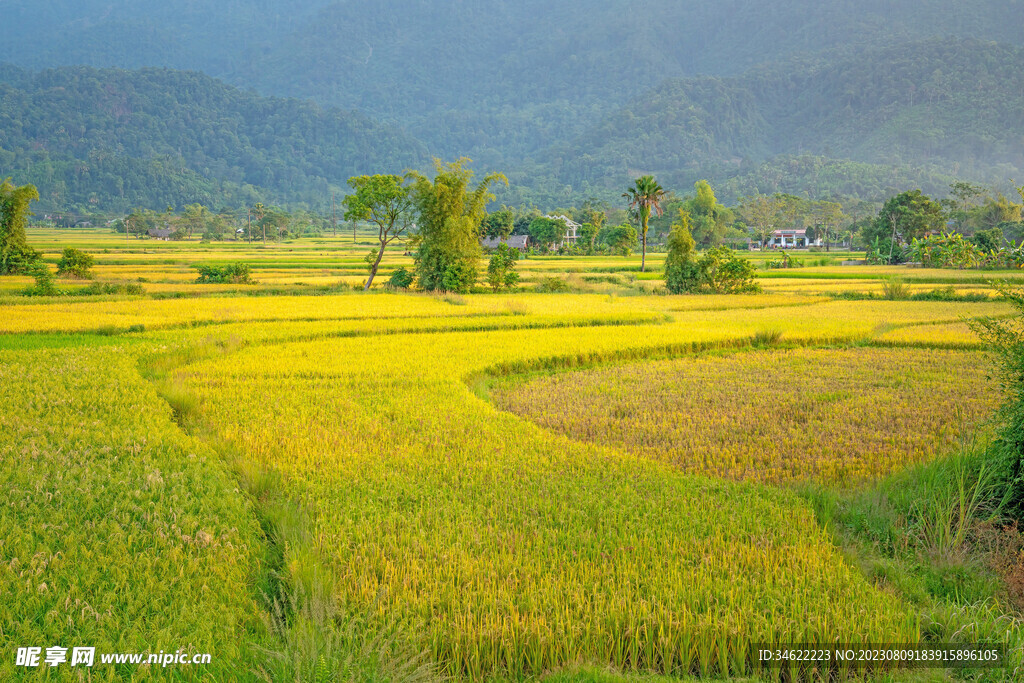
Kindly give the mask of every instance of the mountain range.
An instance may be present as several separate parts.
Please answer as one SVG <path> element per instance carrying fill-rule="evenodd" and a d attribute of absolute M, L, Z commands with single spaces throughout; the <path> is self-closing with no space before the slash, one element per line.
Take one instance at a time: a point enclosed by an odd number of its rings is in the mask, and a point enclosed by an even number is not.
<path fill-rule="evenodd" d="M 381 171 L 424 166 L 429 156 L 473 158 L 478 171 L 503 170 L 516 182 L 502 200 L 554 204 L 593 195 L 611 197 L 637 173 L 652 172 L 681 189 L 699 177 L 711 178 L 733 193 L 772 189 L 871 196 L 908 184 L 939 187 L 955 176 L 992 183 L 1022 175 L 1022 0 L 839 0 L 827 4 L 802 0 L 693 2 L 689 0 L 578 0 L 574 2 L 377 0 L 230 0 L 216 4 L 186 0 L 7 0 L 0 35 L 0 60 L 19 66 L 4 69 L 3 134 L 12 119 L 22 122 L 18 135 L 0 138 L 0 174 L 37 178 L 38 159 L 24 152 L 43 148 L 65 161 L 105 153 L 152 171 L 153 160 L 179 159 L 171 202 L 198 187 L 241 200 L 246 192 L 306 204 L 373 163 Z M 76 94 L 82 107 L 97 115 L 101 88 L 123 91 L 161 88 L 182 106 L 161 106 L 146 116 L 168 119 L 150 148 L 140 142 L 155 128 L 131 128 L 131 144 L 112 145 L 111 125 L 59 147 L 31 124 L 53 83 L 62 80 L 96 85 Z M 207 123 L 227 118 L 239 123 L 234 139 L 207 145 Z M 83 193 L 66 177 L 60 201 L 81 202 Z M 266 113 L 270 129 L 256 132 L 260 119 L 239 114 L 242 109 Z M 94 191 L 102 205 L 119 196 L 107 183 Z M 333 126 L 334 143 L 324 146 L 315 134 Z M 189 88 L 211 94 L 197 102 L 188 97 Z M 291 128 L 284 121 L 294 111 L 300 122 Z"/>

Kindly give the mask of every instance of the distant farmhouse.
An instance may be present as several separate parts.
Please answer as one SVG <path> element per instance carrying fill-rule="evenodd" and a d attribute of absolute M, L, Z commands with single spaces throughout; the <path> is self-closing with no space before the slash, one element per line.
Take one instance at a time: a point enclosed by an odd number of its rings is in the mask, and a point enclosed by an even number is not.
<path fill-rule="evenodd" d="M 149 237 L 157 239 L 166 241 L 170 240 L 173 231 L 169 229 L 149 229 L 147 233 Z"/>
<path fill-rule="evenodd" d="M 783 229 L 774 231 L 768 247 L 775 248 L 805 248 L 813 246 L 819 247 L 824 245 L 819 235 L 813 240 L 808 240 L 805 229 Z"/>
<path fill-rule="evenodd" d="M 553 220 L 562 222 L 566 227 L 566 232 L 562 242 L 558 245 L 558 249 L 565 246 L 575 246 L 578 239 L 578 231 L 581 225 L 575 222 L 565 215 L 546 215 L 543 217 Z"/>
<path fill-rule="evenodd" d="M 528 247 L 528 236 L 524 235 L 513 235 L 506 238 L 483 238 L 481 241 L 481 247 L 490 250 L 496 249 L 499 245 L 504 244 L 511 248 L 515 249 L 521 252 L 525 252 Z"/>

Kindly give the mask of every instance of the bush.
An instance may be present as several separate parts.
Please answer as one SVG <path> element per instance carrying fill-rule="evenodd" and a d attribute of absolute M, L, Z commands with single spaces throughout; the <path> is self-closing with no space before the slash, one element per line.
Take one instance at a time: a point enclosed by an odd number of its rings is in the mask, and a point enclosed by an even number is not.
<path fill-rule="evenodd" d="M 783 269 L 804 267 L 804 264 L 802 260 L 791 258 L 785 250 L 782 250 L 780 259 L 767 261 L 764 264 L 766 269 Z"/>
<path fill-rule="evenodd" d="M 673 224 L 668 239 L 668 253 L 666 259 L 666 288 L 670 293 L 677 294 L 695 292 L 699 283 L 697 264 L 695 257 L 696 244 L 689 229 L 689 215 L 681 211 L 679 221 Z"/>
<path fill-rule="evenodd" d="M 679 293 L 683 292 L 717 294 L 755 293 L 761 291 L 760 285 L 756 282 L 754 266 L 750 261 L 737 257 L 728 247 L 718 247 L 710 250 L 693 262 L 682 265 L 666 275 L 666 286 L 670 292 Z"/>
<path fill-rule="evenodd" d="M 488 267 L 488 282 L 495 292 L 514 287 L 519 283 L 519 274 L 514 270 L 519 253 L 505 244 L 500 244 L 495 251 L 490 260 Z"/>
<path fill-rule="evenodd" d="M 129 282 L 123 283 L 92 283 L 79 292 L 80 295 L 88 296 L 109 295 L 140 295 L 144 294 L 144 289 L 140 284 Z"/>
<path fill-rule="evenodd" d="M 70 277 L 81 279 L 87 279 L 91 278 L 90 270 L 94 264 L 95 261 L 94 257 L 78 249 L 72 248 L 64 248 L 62 256 L 57 265 L 57 273 L 59 276 Z"/>
<path fill-rule="evenodd" d="M 195 282 L 205 284 L 252 284 L 256 283 L 251 279 L 250 269 L 247 264 L 237 263 L 220 266 L 196 266 L 199 276 Z"/>
<path fill-rule="evenodd" d="M 568 282 L 560 277 L 550 276 L 542 279 L 535 287 L 535 292 L 546 293 L 560 293 L 569 292 L 573 289 Z"/>
<path fill-rule="evenodd" d="M 712 293 L 722 293 L 729 294 L 758 292 L 762 289 L 755 279 L 755 270 L 753 264 L 748 260 L 737 257 L 732 250 L 726 247 L 717 247 L 710 250 L 697 261 L 700 280 L 700 289 Z"/>
<path fill-rule="evenodd" d="M 35 279 L 35 285 L 27 290 L 26 294 L 30 296 L 55 296 L 61 293 L 55 287 L 53 275 L 46 264 L 39 260 L 31 262 L 27 269 L 27 274 L 31 276 Z"/>
<path fill-rule="evenodd" d="M 469 293 L 476 282 L 477 278 L 477 270 L 472 264 L 466 261 L 459 261 L 450 265 L 446 268 L 442 282 L 442 289 L 446 291 L 460 293 Z"/>
<path fill-rule="evenodd" d="M 911 295 L 910 287 L 903 281 L 895 279 L 889 279 L 882 282 L 882 294 L 884 299 L 896 301 L 909 299 Z"/>
<path fill-rule="evenodd" d="M 1000 292 L 1016 311 L 1017 315 L 1011 319 L 984 318 L 968 323 L 996 354 L 1000 368 L 999 380 L 1006 400 L 999 412 L 1002 423 L 997 439 L 991 445 L 992 459 L 996 468 L 998 483 L 1003 494 L 1002 498 L 1008 512 L 1019 521 L 1024 519 L 1024 323 L 1024 287 L 1012 288 L 1006 284 L 999 286 Z"/>
<path fill-rule="evenodd" d="M 393 272 L 385 286 L 390 289 L 403 290 L 410 288 L 413 282 L 413 276 L 405 267 L 401 267 Z"/>

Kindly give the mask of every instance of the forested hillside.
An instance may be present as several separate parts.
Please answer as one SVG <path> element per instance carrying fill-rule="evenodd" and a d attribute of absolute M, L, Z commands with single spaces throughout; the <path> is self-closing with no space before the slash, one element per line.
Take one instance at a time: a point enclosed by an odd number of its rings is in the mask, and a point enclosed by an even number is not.
<path fill-rule="evenodd" d="M 612 199 L 638 174 L 653 173 L 668 187 L 687 188 L 698 178 L 712 179 L 726 198 L 755 191 L 876 198 L 913 187 L 941 193 L 954 177 L 989 183 L 1024 178 L 1024 0 L 839 1 L 825 4 L 806 0 L 693 2 L 688 0 L 542 2 L 535 0 L 446 3 L 386 0 L 239 0 L 201 4 L 188 0 L 7 0 L 0 28 L 0 59 L 35 66 L 84 63 L 131 67 L 154 65 L 198 69 L 218 78 L 161 69 L 126 71 L 65 67 L 40 72 L 0 67 L 0 172 L 40 186 L 45 208 L 160 208 L 196 201 L 219 206 L 263 199 L 324 206 L 330 190 L 355 173 L 422 167 L 431 157 L 472 157 L 476 172 L 504 171 L 513 182 L 498 200 L 553 208 L 593 196 Z M 225 81 L 277 96 L 299 96 L 303 101 L 267 98 L 226 86 Z"/>
<path fill-rule="evenodd" d="M 748 191 L 811 190 L 817 193 L 871 194 L 900 179 L 945 183 L 948 175 L 997 180 L 1020 176 L 1024 165 L 1024 52 L 1022 48 L 970 40 L 933 40 L 798 59 L 784 64 L 755 68 L 736 78 L 669 79 L 569 143 L 556 146 L 541 158 L 540 172 L 549 167 L 556 182 L 582 188 L 618 187 L 640 173 L 653 173 L 673 185 L 687 185 L 699 177 L 734 178 L 733 184 Z M 819 157 L 815 162 L 774 159 L 778 155 Z M 808 179 L 819 183 L 815 188 L 798 186 Z"/>
<path fill-rule="evenodd" d="M 341 187 L 350 175 L 421 166 L 428 159 L 424 147 L 404 134 L 356 114 L 303 101 L 263 97 L 233 88 L 205 75 L 161 69 L 130 71 L 72 67 L 34 72 L 4 66 L 0 72 L 0 178 L 12 175 L 17 183 L 33 183 L 40 189 L 42 209 L 80 208 L 123 211 L 137 205 L 153 208 L 197 202 L 212 206 L 233 206 L 260 200 L 310 204 L 321 208 L 329 200 L 330 186 Z"/>
<path fill-rule="evenodd" d="M 215 3 L 174 0 L 6 0 L 0 36 L 0 60 L 33 65 L 81 64 L 130 67 L 156 65 L 199 70 L 267 94 L 310 98 L 402 125 L 438 154 L 449 157 L 467 154 L 488 167 L 508 166 L 574 136 L 666 78 L 737 75 L 758 64 L 777 62 L 798 54 L 939 36 L 970 37 L 1021 44 L 1024 4 L 1018 0 L 840 0 L 823 4 L 812 0 L 719 0 L 711 3 L 692 0 L 581 0 L 555 3 L 538 0 L 464 0 L 458 3 L 429 0 L 240 0 Z"/>

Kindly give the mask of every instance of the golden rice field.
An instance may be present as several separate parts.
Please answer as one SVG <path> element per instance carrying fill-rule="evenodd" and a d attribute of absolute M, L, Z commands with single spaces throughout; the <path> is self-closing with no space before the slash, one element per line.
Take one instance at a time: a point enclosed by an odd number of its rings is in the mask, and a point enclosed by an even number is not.
<path fill-rule="evenodd" d="M 955 450 L 961 440 L 974 434 L 997 408 L 1000 396 L 987 376 L 985 361 L 975 353 L 926 349 L 885 349 L 869 348 L 830 350 L 800 348 L 649 362 L 552 375 L 504 387 L 494 393 L 498 406 L 573 439 L 610 445 L 646 458 L 664 460 L 681 470 L 732 479 L 777 483 L 810 478 L 842 482 L 880 476 Z M 960 382 L 950 383 L 949 376 L 963 376 Z"/>
<path fill-rule="evenodd" d="M 754 665 L 755 643 L 914 642 L 966 633 L 967 616 L 946 618 L 857 567 L 792 483 L 809 480 L 847 487 L 952 454 L 962 440 L 983 434 L 1000 394 L 967 320 L 1012 312 L 1002 301 L 839 301 L 812 287 L 737 296 L 644 296 L 631 280 L 638 258 L 531 259 L 523 274 L 618 277 L 577 293 L 440 296 L 333 290 L 319 295 L 303 288 L 359 276 L 361 252 L 328 238 L 275 245 L 115 242 L 107 233 L 48 234 L 48 256 L 74 241 L 95 251 L 102 278 L 146 280 L 144 296 L 26 298 L 5 281 L 0 306 L 0 619 L 0 681 L 26 678 L 9 654 L 22 645 L 93 645 L 115 651 L 211 651 L 214 662 L 198 672 L 122 664 L 93 669 L 88 680 L 295 680 L 274 672 L 282 645 L 270 602 L 296 588 L 324 588 L 339 611 L 327 624 L 358 638 L 395 628 L 401 651 L 418 653 L 438 678 L 454 681 L 624 681 L 633 674 L 748 680 L 779 677 Z M 237 260 L 263 264 L 245 294 L 188 282 L 191 263 Z M 1022 643 L 1018 622 L 1009 617 L 999 637 L 1013 649 Z M 28 680 L 80 680 L 66 668 Z M 315 655 L 302 681 L 325 674 Z M 310 625 L 294 614 L 286 627 L 299 633 Z M 284 281 L 306 283 L 294 291 L 276 290 Z M 823 268 L 825 283 L 847 268 Z M 1015 680 L 1012 667 L 991 680 Z"/>

